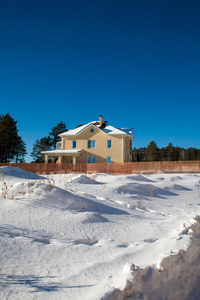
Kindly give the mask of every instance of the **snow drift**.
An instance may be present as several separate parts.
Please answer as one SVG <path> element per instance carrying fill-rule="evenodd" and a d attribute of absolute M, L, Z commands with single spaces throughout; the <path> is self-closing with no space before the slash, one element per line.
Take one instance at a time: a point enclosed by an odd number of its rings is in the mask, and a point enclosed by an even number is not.
<path fill-rule="evenodd" d="M 0 280 L 1 284 L 0 293 L 1 299 L 55 299 L 85 299 L 97 300 L 103 298 L 123 299 L 129 296 L 133 299 L 151 299 L 152 292 L 158 300 L 161 294 L 169 299 L 177 299 L 186 294 L 186 289 L 192 300 L 198 294 L 195 283 L 199 275 L 198 268 L 194 272 L 194 267 L 198 262 L 198 250 L 196 238 L 199 234 L 194 219 L 196 215 L 200 214 L 200 176 L 191 174 L 171 175 L 143 175 L 113 176 L 105 174 L 92 174 L 87 176 L 79 174 L 71 174 L 53 175 L 42 177 L 24 171 L 17 168 L 3 167 L 1 171 L 0 190 L 0 239 L 1 243 L 0 254 L 1 263 L 0 268 L 1 273 Z M 190 269 L 194 274 L 190 281 Z"/>
<path fill-rule="evenodd" d="M 197 223 L 191 226 L 192 234 L 191 243 L 186 251 L 181 250 L 175 255 L 171 255 L 168 257 L 164 258 L 158 270 L 155 266 L 150 266 L 143 269 L 135 269 L 135 266 L 132 266 L 132 272 L 133 278 L 132 280 L 128 280 L 126 286 L 123 291 L 117 289 L 105 295 L 102 299 L 111 300 L 116 300 L 131 299 L 137 300 L 141 299 L 152 300 L 150 299 L 158 300 L 162 300 L 166 299 L 171 300 L 196 300 L 200 299 L 200 288 L 199 284 L 200 274 L 200 217 L 196 216 Z"/>

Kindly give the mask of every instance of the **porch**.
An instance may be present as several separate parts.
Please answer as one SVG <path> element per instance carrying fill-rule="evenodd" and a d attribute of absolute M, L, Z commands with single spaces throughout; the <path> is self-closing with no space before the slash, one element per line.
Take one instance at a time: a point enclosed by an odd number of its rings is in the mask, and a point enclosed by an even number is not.
<path fill-rule="evenodd" d="M 68 158 L 72 159 L 73 164 L 76 164 L 77 162 L 77 157 L 84 151 L 80 149 L 78 150 L 59 150 L 43 151 L 40 153 L 44 154 L 45 158 L 45 163 L 48 163 L 48 160 L 50 156 L 51 158 L 52 163 L 54 163 L 56 158 L 58 158 L 58 164 L 63 163 L 64 158 Z"/>

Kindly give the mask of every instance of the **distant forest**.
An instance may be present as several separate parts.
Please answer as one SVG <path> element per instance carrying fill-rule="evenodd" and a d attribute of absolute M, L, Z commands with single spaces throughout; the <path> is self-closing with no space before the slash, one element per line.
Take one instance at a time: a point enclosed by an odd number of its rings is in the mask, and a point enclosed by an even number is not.
<path fill-rule="evenodd" d="M 187 148 L 187 149 L 175 146 L 171 143 L 168 144 L 168 146 L 161 148 L 158 147 L 156 143 L 153 140 L 147 147 L 139 148 L 134 148 L 132 151 L 132 160 L 133 162 L 154 161 L 169 161 L 190 160 L 200 160 L 200 149 L 192 148 L 193 147 Z"/>

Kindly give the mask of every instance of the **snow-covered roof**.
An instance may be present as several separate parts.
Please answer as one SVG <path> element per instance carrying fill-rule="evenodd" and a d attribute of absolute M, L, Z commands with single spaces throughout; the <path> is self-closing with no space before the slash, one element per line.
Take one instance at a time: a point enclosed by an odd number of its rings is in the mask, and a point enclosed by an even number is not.
<path fill-rule="evenodd" d="M 110 135 L 126 135 L 132 137 L 133 137 L 133 129 L 131 128 L 119 128 L 119 129 L 114 127 L 110 125 L 107 126 L 101 130 Z"/>
<path fill-rule="evenodd" d="M 78 149 L 74 150 L 53 150 L 45 151 L 41 151 L 41 153 L 46 154 L 53 154 L 57 155 L 62 154 L 70 154 L 74 155 L 72 154 L 77 154 L 81 152 L 82 151 L 84 150 Z"/>
<path fill-rule="evenodd" d="M 92 125 L 102 131 L 109 135 L 123 135 L 131 137 L 133 140 L 133 129 L 131 128 L 119 128 L 119 129 L 115 127 L 110 125 L 106 125 L 105 127 L 101 128 L 99 126 L 99 122 L 97 121 L 93 121 L 91 122 L 86 124 L 78 127 L 74 129 L 71 129 L 63 133 L 59 134 L 59 136 L 72 136 L 80 134 L 83 131 L 91 125 Z"/>
<path fill-rule="evenodd" d="M 94 121 L 89 123 L 88 123 L 84 125 L 78 127 L 74 129 L 70 129 L 67 131 L 60 134 L 58 135 L 61 136 L 71 136 L 79 134 L 81 132 L 91 125 L 93 125 L 99 121 Z"/>

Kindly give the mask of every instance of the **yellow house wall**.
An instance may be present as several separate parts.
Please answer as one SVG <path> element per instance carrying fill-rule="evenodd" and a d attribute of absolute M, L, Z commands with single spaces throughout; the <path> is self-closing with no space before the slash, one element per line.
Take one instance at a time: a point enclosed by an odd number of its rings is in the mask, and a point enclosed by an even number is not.
<path fill-rule="evenodd" d="M 76 136 L 72 136 L 62 137 L 62 149 L 68 150 L 72 150 L 72 143 L 75 139 L 77 143 L 76 145 L 76 149 L 83 149 L 84 151 L 77 156 L 77 162 L 87 162 L 87 156 L 96 156 L 96 163 L 107 162 L 107 157 L 110 156 L 112 157 L 112 162 L 120 162 L 129 161 L 129 157 L 126 152 L 130 150 L 130 138 L 122 135 L 108 135 L 94 126 L 92 125 Z M 96 149 L 90 148 L 88 150 L 88 140 L 96 140 Z M 107 148 L 107 141 L 112 139 L 112 148 Z M 95 132 L 90 132 L 91 128 L 93 128 Z M 64 163 L 66 159 L 63 158 Z"/>
<path fill-rule="evenodd" d="M 131 160 L 132 145 L 131 140 L 129 137 L 125 137 L 124 141 L 125 141 L 124 158 L 124 162 L 130 162 Z"/>

